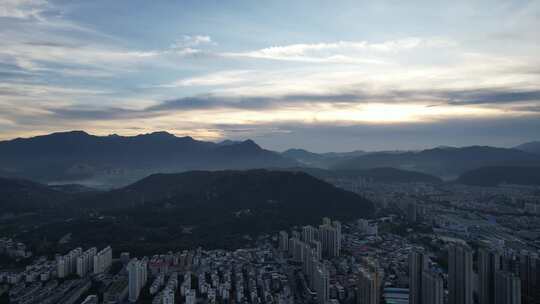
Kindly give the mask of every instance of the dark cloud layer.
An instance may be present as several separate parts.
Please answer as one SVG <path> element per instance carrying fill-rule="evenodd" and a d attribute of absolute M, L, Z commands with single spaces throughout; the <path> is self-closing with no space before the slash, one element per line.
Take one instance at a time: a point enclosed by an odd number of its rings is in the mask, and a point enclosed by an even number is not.
<path fill-rule="evenodd" d="M 450 100 L 449 104 L 457 105 L 478 104 L 495 104 L 519 102 L 534 101 L 540 101 L 540 90 L 521 91 L 503 90 L 473 90 L 469 91 L 448 92 L 444 96 Z"/>
<path fill-rule="evenodd" d="M 117 119 L 151 117 L 160 116 L 167 112 L 224 108 L 254 110 L 262 110 L 273 109 L 293 104 L 326 103 L 349 105 L 373 102 L 405 102 L 422 100 L 427 101 L 437 101 L 438 104 L 461 105 L 488 104 L 498 105 L 522 102 L 540 101 L 540 91 L 536 90 L 526 91 L 515 91 L 511 89 L 504 90 L 497 88 L 478 90 L 455 90 L 443 91 L 439 90 L 411 91 L 392 91 L 382 94 L 375 94 L 359 91 L 334 94 L 304 94 L 288 95 L 277 97 L 254 96 L 238 97 L 231 97 L 211 95 L 204 95 L 168 100 L 141 110 L 135 110 L 111 107 L 111 108 L 92 109 L 72 107 L 47 109 L 54 115 L 64 119 L 80 119 L 84 120 L 107 119 Z M 537 112 L 538 107 L 516 107 L 516 110 Z"/>

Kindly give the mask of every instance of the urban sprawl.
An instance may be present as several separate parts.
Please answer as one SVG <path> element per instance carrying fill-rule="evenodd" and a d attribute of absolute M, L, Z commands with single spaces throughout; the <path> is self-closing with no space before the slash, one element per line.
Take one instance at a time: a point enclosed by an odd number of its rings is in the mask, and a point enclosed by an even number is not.
<path fill-rule="evenodd" d="M 376 203 L 378 210 L 374 218 L 343 222 L 324 217 L 318 225 L 308 225 L 261 236 L 248 248 L 229 250 L 195 248 L 134 258 L 129 252 L 114 253 L 114 244 L 104 248 L 75 248 L 68 252 L 58 253 L 55 258 L 35 257 L 25 244 L 5 237 L 0 239 L 0 254 L 9 258 L 28 262 L 24 268 L 0 269 L 0 295 L 11 303 L 27 304 L 34 303 L 148 303 L 161 304 L 184 303 L 273 303 L 277 304 L 300 303 L 334 304 L 341 303 L 375 304 L 379 303 L 444 304 L 540 304 L 540 237 L 540 199 L 536 188 L 507 185 L 490 188 L 449 184 L 437 185 L 416 183 L 390 184 L 373 183 L 365 180 L 329 180 L 334 184 L 351 191 L 360 193 Z"/>

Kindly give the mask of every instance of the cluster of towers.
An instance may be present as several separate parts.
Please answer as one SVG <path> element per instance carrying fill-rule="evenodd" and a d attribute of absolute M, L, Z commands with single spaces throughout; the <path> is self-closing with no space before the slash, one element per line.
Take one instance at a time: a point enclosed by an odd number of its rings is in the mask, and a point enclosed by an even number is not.
<path fill-rule="evenodd" d="M 478 283 L 478 296 L 479 304 L 540 304 L 540 260 L 537 255 L 526 252 L 522 252 L 519 256 L 502 254 L 498 249 L 480 248 L 477 255 Z M 444 300 L 444 283 L 441 274 L 429 268 L 429 258 L 422 251 L 412 251 L 409 255 L 409 304 L 442 304 Z M 451 244 L 448 249 L 448 304 L 473 304 L 474 283 L 473 268 L 473 259 L 474 251 L 468 246 L 464 244 Z"/>
<path fill-rule="evenodd" d="M 57 256 L 57 274 L 59 278 L 64 278 L 72 274 L 76 274 L 82 277 L 92 273 L 97 274 L 105 272 L 112 265 L 112 248 L 108 246 L 98 252 L 95 246 L 83 252 L 82 248 L 77 248 L 62 256 Z"/>
<path fill-rule="evenodd" d="M 279 249 L 286 252 L 296 261 L 302 263 L 302 268 L 308 280 L 311 289 L 317 293 L 317 298 L 319 303 L 326 303 L 329 298 L 329 273 L 322 257 L 334 258 L 340 256 L 341 246 L 341 223 L 338 221 L 332 221 L 328 218 L 323 218 L 323 223 L 317 228 L 308 225 L 303 227 L 301 232 L 293 231 L 290 238 L 288 232 L 282 231 L 279 234 Z"/>
<path fill-rule="evenodd" d="M 501 253 L 500 249 L 480 248 L 478 252 L 479 300 L 480 304 L 493 303 L 497 304 L 507 303 L 536 304 L 540 303 L 540 258 L 535 254 L 525 251 L 517 255 Z"/>

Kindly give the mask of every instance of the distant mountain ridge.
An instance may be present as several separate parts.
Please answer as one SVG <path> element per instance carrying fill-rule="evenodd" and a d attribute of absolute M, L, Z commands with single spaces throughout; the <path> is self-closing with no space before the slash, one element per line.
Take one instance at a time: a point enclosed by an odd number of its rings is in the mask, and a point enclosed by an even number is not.
<path fill-rule="evenodd" d="M 391 167 L 406 170 L 416 171 L 434 175 L 445 178 L 458 176 L 462 173 L 466 171 L 485 166 L 508 165 L 535 165 L 540 164 L 540 156 L 515 149 L 499 148 L 484 146 L 472 146 L 460 148 L 439 148 L 429 149 L 417 152 L 389 153 L 383 152 L 371 153 L 340 162 L 331 169 L 345 170 L 348 169 L 367 169 L 381 167 Z"/>
<path fill-rule="evenodd" d="M 134 136 L 94 136 L 82 131 L 71 131 L 27 138 L 21 138 L 0 142 L 0 175 L 11 177 L 22 177 L 45 182 L 61 180 L 72 181 L 110 175 L 119 177 L 125 181 L 132 181 L 150 174 L 160 172 L 173 172 L 193 170 L 245 169 L 255 168 L 288 167 L 297 165 L 296 161 L 283 157 L 278 153 L 263 149 L 251 140 L 240 142 L 228 142 L 219 144 L 196 140 L 190 137 L 178 137 L 166 132 L 158 132 Z"/>
<path fill-rule="evenodd" d="M 531 141 L 533 142 L 529 142 L 516 146 L 515 149 L 531 153 L 540 154 L 540 141 Z"/>
<path fill-rule="evenodd" d="M 339 171 L 346 170 L 362 170 L 378 168 L 394 168 L 402 170 L 419 172 L 452 180 L 466 171 L 486 166 L 517 165 L 523 166 L 540 164 L 540 154 L 535 154 L 539 142 L 526 143 L 513 149 L 483 146 L 457 147 L 439 146 L 441 147 L 419 151 L 343 152 L 315 153 L 302 149 L 290 149 L 281 153 L 263 149 L 252 140 L 238 141 L 226 140 L 217 143 L 196 140 L 189 136 L 181 137 L 165 132 L 157 132 L 132 136 L 122 136 L 118 135 L 100 136 L 91 135 L 83 131 L 71 131 L 5 141 L 0 141 L 0 176 L 27 179 L 48 183 L 77 183 L 93 187 L 123 186 L 154 173 L 170 173 L 197 170 L 214 170 L 237 169 L 313 167 Z"/>
<path fill-rule="evenodd" d="M 299 162 L 301 164 L 309 167 L 313 167 L 327 169 L 339 162 L 348 159 L 358 156 L 366 154 L 366 152 L 362 151 L 342 152 L 338 152 L 316 153 L 312 152 L 302 149 L 290 149 L 280 153 L 284 156 Z"/>

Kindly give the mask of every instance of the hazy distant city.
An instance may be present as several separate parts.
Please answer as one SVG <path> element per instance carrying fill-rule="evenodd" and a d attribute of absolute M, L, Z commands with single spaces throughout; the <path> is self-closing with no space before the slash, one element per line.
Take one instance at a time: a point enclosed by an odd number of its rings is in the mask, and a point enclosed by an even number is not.
<path fill-rule="evenodd" d="M 338 0 L 186 0 L 164 1 L 132 0 L 0 0 L 0 304 L 540 304 L 540 0 L 372 1 Z"/>

